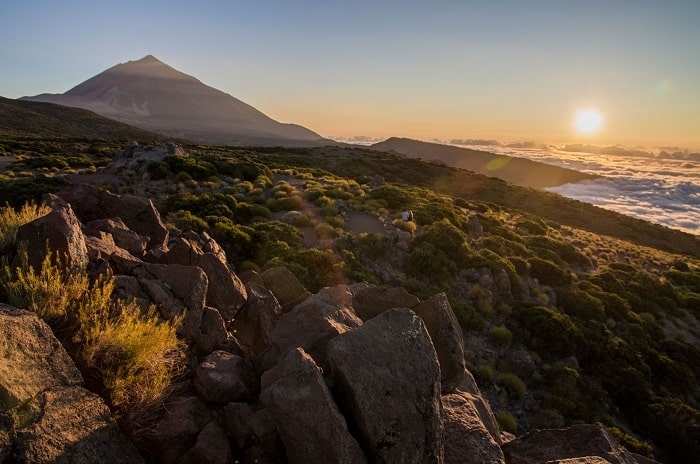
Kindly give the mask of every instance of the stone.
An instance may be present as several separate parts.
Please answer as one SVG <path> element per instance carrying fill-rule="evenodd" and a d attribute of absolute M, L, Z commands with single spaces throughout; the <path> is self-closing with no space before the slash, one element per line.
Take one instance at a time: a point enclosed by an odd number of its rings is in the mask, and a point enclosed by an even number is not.
<path fill-rule="evenodd" d="M 288 269 L 284 267 L 276 267 L 265 270 L 261 275 L 265 287 L 273 293 L 283 308 L 290 309 L 295 305 L 307 298 L 310 294 L 292 272 Z"/>
<path fill-rule="evenodd" d="M 98 219 L 85 224 L 86 235 L 95 236 L 101 232 L 111 235 L 116 246 L 125 250 L 135 257 L 143 257 L 148 243 L 148 238 L 144 237 L 129 229 L 119 217 L 112 219 Z"/>
<path fill-rule="evenodd" d="M 39 464 L 90 464 L 98 462 L 120 464 L 144 463 L 135 446 L 120 430 L 112 418 L 109 409 L 100 397 L 79 386 L 61 386 L 44 390 L 24 404 L 16 408 L 13 414 L 17 419 L 15 425 L 15 440 L 11 462 Z"/>
<path fill-rule="evenodd" d="M 42 391 L 59 386 L 75 386 L 83 384 L 83 378 L 70 357 L 47 324 L 33 312 L 14 308 L 8 305 L 0 304 L 0 411 L 6 411 L 30 400 Z"/>
<path fill-rule="evenodd" d="M 523 349 L 517 350 L 510 350 L 505 353 L 502 358 L 507 370 L 515 374 L 521 378 L 526 379 L 532 375 L 536 369 L 536 366 L 529 352 Z"/>
<path fill-rule="evenodd" d="M 192 463 L 211 464 L 228 464 L 232 462 L 232 454 L 231 449 L 224 431 L 215 421 L 210 421 L 198 435 L 194 446 L 191 448 L 177 460 L 177 464 L 188 464 Z"/>
<path fill-rule="evenodd" d="M 568 459 L 594 457 L 602 458 L 611 464 L 638 464 L 633 455 L 618 443 L 601 423 L 576 425 L 563 429 L 553 429 L 537 430 L 523 435 L 508 443 L 503 445 L 502 449 L 508 464 L 533 464 Z"/>
<path fill-rule="evenodd" d="M 228 333 L 226 329 L 225 323 L 218 310 L 207 305 L 203 310 L 199 334 L 198 334 L 193 348 L 196 354 L 201 355 L 209 354 L 218 349 L 223 349 L 227 347 L 228 337 Z"/>
<path fill-rule="evenodd" d="M 259 389 L 259 381 L 253 370 L 252 366 L 242 357 L 235 354 L 217 350 L 206 357 L 194 371 L 194 385 L 199 395 L 204 401 L 222 403 L 245 401 L 249 400 L 255 396 Z"/>
<path fill-rule="evenodd" d="M 324 288 L 316 294 L 311 296 L 280 317 L 271 335 L 265 351 L 261 354 L 256 363 L 259 372 L 263 372 L 271 368 L 290 351 L 298 347 L 303 348 L 325 372 L 327 365 L 325 352 L 328 341 L 334 337 L 349 330 L 354 327 L 359 327 L 362 323 L 352 309 L 352 296 L 346 285 Z"/>
<path fill-rule="evenodd" d="M 351 464 L 367 462 L 358 444 L 348 431 L 347 423 L 338 409 L 318 367 L 311 357 L 299 347 L 289 352 L 285 358 L 273 368 L 262 375 L 260 400 L 271 413 L 284 444 L 289 463 L 344 463 Z"/>
<path fill-rule="evenodd" d="M 439 293 L 420 303 L 413 308 L 414 312 L 423 319 L 431 338 L 440 363 L 442 392 L 444 394 L 452 392 L 463 380 L 466 369 L 464 358 L 464 343 L 462 331 L 445 293 Z"/>
<path fill-rule="evenodd" d="M 484 424 L 473 402 L 464 394 L 452 393 L 442 396 L 442 414 L 444 429 L 444 458 L 446 464 L 458 464 L 466 462 L 478 462 L 484 464 L 505 464 L 505 459 L 500 447 Z"/>
<path fill-rule="evenodd" d="M 366 322 L 361 326 L 337 336 L 328 343 L 327 354 L 338 396 L 347 409 L 346 416 L 370 462 L 443 463 L 443 447 L 440 392 L 440 370 L 437 356 L 423 321 L 409 308 L 389 309 Z"/>
<path fill-rule="evenodd" d="M 473 376 L 469 370 L 466 370 L 463 381 L 454 392 L 470 402 L 471 402 L 478 415 L 481 422 L 489 432 L 492 438 L 497 444 L 502 445 L 504 442 L 502 438 L 502 433 L 488 401 L 482 394 Z"/>
<path fill-rule="evenodd" d="M 194 446 L 201 431 L 211 420 L 211 415 L 206 406 L 201 400 L 194 396 L 174 398 L 165 405 L 165 414 L 158 419 L 153 428 L 153 432 L 143 441 L 149 451 L 157 457 L 159 464 L 175 464 L 180 456 Z"/>
<path fill-rule="evenodd" d="M 98 187 L 86 184 L 79 184 L 57 193 L 61 198 L 71 204 L 80 220 L 84 223 L 99 219 L 107 219 L 119 217 L 128 228 L 138 234 L 148 239 L 147 249 L 154 249 L 163 247 L 167 241 L 168 233 L 157 210 L 150 199 L 131 195 L 117 195 L 103 190 Z"/>
<path fill-rule="evenodd" d="M 408 293 L 403 287 L 388 287 L 390 288 L 371 286 L 361 287 L 354 291 L 353 306 L 358 316 L 364 321 L 366 321 L 391 308 L 412 308 L 420 303 L 420 299 L 417 297 Z"/>
<path fill-rule="evenodd" d="M 232 438 L 239 449 L 245 449 L 249 447 L 253 444 L 253 430 L 252 423 L 254 411 L 248 403 L 240 402 L 233 402 L 226 405 L 224 409 L 226 427 L 227 435 Z"/>
<path fill-rule="evenodd" d="M 88 253 L 84 235 L 81 229 L 81 224 L 70 205 L 66 205 L 51 211 L 45 215 L 19 227 L 16 233 L 16 242 L 26 244 L 28 263 L 38 272 L 41 268 L 48 251 L 51 253 L 51 263 L 71 268 L 80 268 L 86 266 L 88 262 Z"/>
<path fill-rule="evenodd" d="M 246 355 L 246 359 L 252 362 L 263 352 L 282 313 L 282 307 L 272 293 L 261 285 L 251 281 L 246 287 L 248 298 L 246 303 L 234 320 L 230 324 L 228 328 L 234 332 Z"/>

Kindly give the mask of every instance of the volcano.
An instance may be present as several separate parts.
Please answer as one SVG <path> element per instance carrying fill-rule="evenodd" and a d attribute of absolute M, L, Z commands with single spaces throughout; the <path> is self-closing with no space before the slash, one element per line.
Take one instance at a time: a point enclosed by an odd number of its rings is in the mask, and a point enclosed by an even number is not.
<path fill-rule="evenodd" d="M 88 109 L 100 115 L 144 129 L 168 136 L 206 144 L 261 146 L 314 146 L 335 143 L 300 125 L 280 123 L 251 106 L 228 94 L 204 84 L 194 77 L 181 72 L 160 61 L 151 54 L 141 59 L 116 65 L 91 78 L 62 94 L 45 94 L 21 98 L 25 100 L 55 103 L 60 105 Z"/>

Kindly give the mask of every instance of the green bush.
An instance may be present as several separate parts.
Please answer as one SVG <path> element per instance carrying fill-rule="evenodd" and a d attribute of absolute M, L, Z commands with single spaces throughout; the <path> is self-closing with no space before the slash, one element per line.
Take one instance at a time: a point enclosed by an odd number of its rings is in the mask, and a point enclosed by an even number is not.
<path fill-rule="evenodd" d="M 539 280 L 539 282 L 546 285 L 555 286 L 569 285 L 572 281 L 572 277 L 571 273 L 568 269 L 564 269 L 552 262 L 536 257 L 528 259 L 528 266 L 530 269 L 530 275 Z"/>
<path fill-rule="evenodd" d="M 496 377 L 496 382 L 505 388 L 509 395 L 510 396 L 518 400 L 522 399 L 524 396 L 527 388 L 525 382 L 513 373 L 509 372 L 501 373 Z"/>
<path fill-rule="evenodd" d="M 491 328 L 489 334 L 491 339 L 498 347 L 503 348 L 508 348 L 511 346 L 513 339 L 513 334 L 507 327 L 501 326 Z"/>
<path fill-rule="evenodd" d="M 504 411 L 499 411 L 496 415 L 496 419 L 501 430 L 506 432 L 513 433 L 517 432 L 517 421 L 515 417 L 511 413 Z"/>

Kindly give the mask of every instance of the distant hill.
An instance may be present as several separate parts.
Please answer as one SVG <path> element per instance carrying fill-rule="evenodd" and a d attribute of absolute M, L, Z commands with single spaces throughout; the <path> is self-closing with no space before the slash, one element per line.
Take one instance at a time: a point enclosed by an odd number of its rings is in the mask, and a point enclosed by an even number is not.
<path fill-rule="evenodd" d="M 375 150 L 391 152 L 411 158 L 421 158 L 427 161 L 439 161 L 449 166 L 461 168 L 485 175 L 499 178 L 517 185 L 536 188 L 546 188 L 600 177 L 569 169 L 558 167 L 525 159 L 493 154 L 487 152 L 402 138 L 391 138 L 371 146 Z"/>
<path fill-rule="evenodd" d="M 158 141 L 166 140 L 164 136 L 100 116 L 88 110 L 67 107 L 49 103 L 14 100 L 0 97 L 0 137 L 7 138 L 29 138 L 74 139 L 125 140 Z"/>
<path fill-rule="evenodd" d="M 223 92 L 208 86 L 191 76 L 176 70 L 150 55 L 139 60 L 116 65 L 82 83 L 63 94 L 45 94 L 21 98 L 25 100 L 48 102 L 91 110 L 100 115 L 158 133 L 199 143 L 229 145 L 315 146 L 335 143 L 299 125 L 281 123 L 270 118 L 253 107 Z"/>

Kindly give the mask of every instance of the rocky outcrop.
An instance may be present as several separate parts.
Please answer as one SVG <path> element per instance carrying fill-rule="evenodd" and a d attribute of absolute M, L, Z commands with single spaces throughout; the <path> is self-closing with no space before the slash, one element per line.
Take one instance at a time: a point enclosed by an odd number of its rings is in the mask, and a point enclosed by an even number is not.
<path fill-rule="evenodd" d="M 229 327 L 235 335 L 245 353 L 247 360 L 254 361 L 263 352 L 269 341 L 273 330 L 282 314 L 282 308 L 272 292 L 256 282 L 251 282 L 246 285 L 247 293 L 250 297 Z"/>
<path fill-rule="evenodd" d="M 291 351 L 277 366 L 263 374 L 261 400 L 272 414 L 285 446 L 288 462 L 293 463 L 316 463 L 320 464 L 331 463 L 361 464 L 367 460 L 355 439 L 349 433 L 345 419 L 340 412 L 315 362 L 300 347 Z"/>
<path fill-rule="evenodd" d="M 172 398 L 165 406 L 165 412 L 154 425 L 152 435 L 145 441 L 144 445 L 150 452 L 156 456 L 161 464 L 173 464 L 177 462 L 178 458 L 194 446 L 200 433 L 212 418 L 210 413 L 205 404 L 195 396 Z"/>
<path fill-rule="evenodd" d="M 285 267 L 274 267 L 267 270 L 261 274 L 264 286 L 272 292 L 284 309 L 290 309 L 311 295 L 303 286 L 295 275 Z"/>
<path fill-rule="evenodd" d="M 388 288 L 371 286 L 357 289 L 354 293 L 353 304 L 358 316 L 364 321 L 366 321 L 376 316 L 389 309 L 396 308 L 412 308 L 420 302 L 419 298 L 410 294 L 402 287 L 390 287 Z"/>
<path fill-rule="evenodd" d="M 206 401 L 224 403 L 245 401 L 253 398 L 257 393 L 259 385 L 258 379 L 249 363 L 243 358 L 237 355 L 223 351 L 215 351 L 207 356 L 197 367 L 194 373 L 194 385 L 200 397 Z"/>
<path fill-rule="evenodd" d="M 436 351 L 440 363 L 442 392 L 447 393 L 451 392 L 462 382 L 466 369 L 464 357 L 464 343 L 462 331 L 445 293 L 440 293 L 416 305 L 413 309 L 416 314 L 423 319 Z"/>
<path fill-rule="evenodd" d="M 372 462 L 443 463 L 443 442 L 440 395 L 440 370 L 436 354 L 425 326 L 420 318 L 410 309 L 391 309 L 368 321 L 360 327 L 333 338 L 328 345 L 328 358 L 337 386 L 337 392 L 358 432 L 360 443 Z"/>
<path fill-rule="evenodd" d="M 86 464 L 95 462 L 114 463 L 138 463 L 143 461 L 135 447 L 118 428 L 102 398 L 84 388 L 82 377 L 64 349 L 44 322 L 35 313 L 0 305 L 0 427 L 0 462 L 32 463 Z"/>
<path fill-rule="evenodd" d="M 507 464 L 537 464 L 547 462 L 562 462 L 562 460 L 598 457 L 611 464 L 638 464 L 636 458 L 616 441 L 601 423 L 576 425 L 565 429 L 551 429 L 534 431 L 517 438 L 503 446 L 503 450 Z"/>
<path fill-rule="evenodd" d="M 16 234 L 17 243 L 25 243 L 28 260 L 28 264 L 38 271 L 41 267 L 48 250 L 52 252 L 52 262 L 61 264 L 69 268 L 77 268 L 86 266 L 88 261 L 88 254 L 84 235 L 79 221 L 70 205 L 63 204 L 59 207 L 54 209 L 46 215 L 19 227 Z"/>

